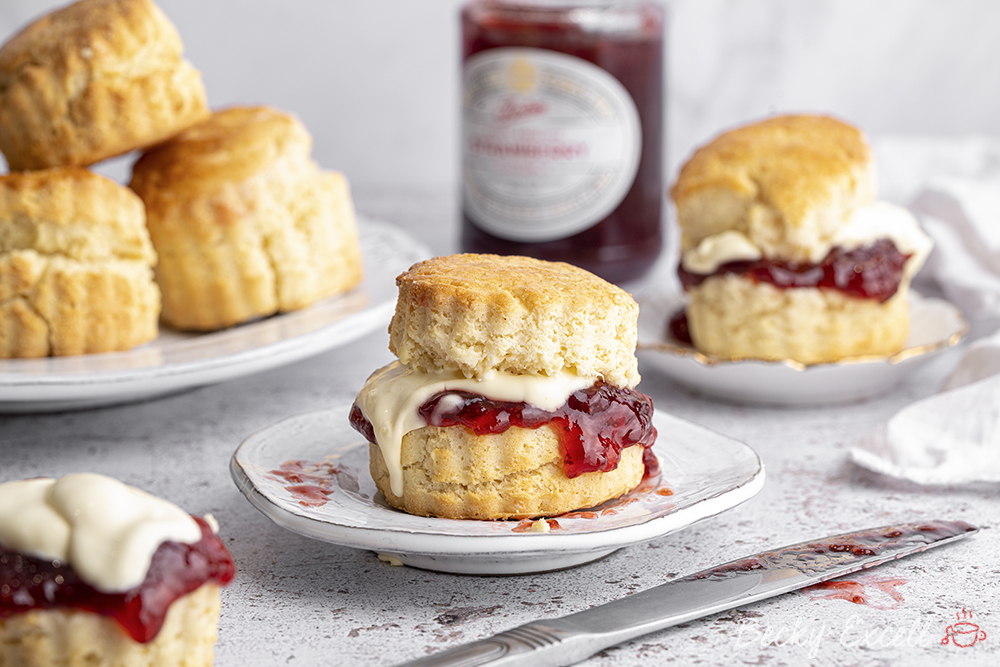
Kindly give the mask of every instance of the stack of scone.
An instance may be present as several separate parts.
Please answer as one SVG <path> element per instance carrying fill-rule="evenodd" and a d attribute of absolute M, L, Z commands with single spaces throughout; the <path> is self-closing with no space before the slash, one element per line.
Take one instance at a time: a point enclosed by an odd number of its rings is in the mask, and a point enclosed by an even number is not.
<path fill-rule="evenodd" d="M 127 188 L 79 168 L 157 142 L 209 115 L 200 76 L 182 57 L 181 37 L 163 13 L 149 0 L 85 0 L 37 19 L 0 48 L 0 148 L 12 170 L 37 170 L 0 177 L 0 358 L 79 354 L 123 350 L 156 338 L 160 296 L 151 271 L 156 259 L 149 242 L 142 202 Z"/>
<path fill-rule="evenodd" d="M 76 354 L 123 350 L 156 338 L 162 290 L 164 322 L 180 329 L 211 330 L 302 307 L 352 288 L 361 278 L 361 257 L 350 196 L 343 176 L 322 172 L 310 158 L 311 137 L 295 118 L 266 108 L 233 108 L 210 115 L 200 74 L 182 57 L 183 47 L 175 27 L 151 0 L 84 0 L 37 19 L 0 48 L 0 148 L 12 170 L 29 172 L 0 177 L 0 358 Z M 101 160 L 152 146 L 136 166 L 132 191 L 82 169 Z M 145 230 L 147 215 L 155 254 Z"/>
<path fill-rule="evenodd" d="M 911 214 L 897 206 L 875 200 L 875 170 L 869 145 L 859 130 L 833 118 L 805 115 L 777 117 L 724 133 L 696 152 L 682 168 L 671 193 L 676 205 L 681 234 L 682 254 L 678 275 L 688 293 L 687 324 L 692 343 L 703 352 L 721 356 L 795 360 L 807 364 L 830 362 L 849 357 L 892 354 L 903 347 L 909 332 L 908 284 L 931 250 L 931 243 Z"/>
<path fill-rule="evenodd" d="M 68 475 L 60 479 L 38 478 L 0 484 L 0 664 L 15 667 L 119 667 L 129 665 L 207 667 L 212 664 L 220 605 L 219 588 L 232 581 L 235 569 L 231 555 L 217 535 L 214 519 L 192 517 L 178 507 L 107 477 L 87 473 Z"/>
<path fill-rule="evenodd" d="M 644 455 L 655 439 L 650 398 L 632 389 L 639 381 L 635 356 L 637 305 L 626 292 L 577 267 L 527 258 L 468 254 L 437 258 L 417 264 L 397 279 L 400 294 L 390 329 L 390 348 L 400 359 L 374 373 L 360 393 L 351 414 L 352 424 L 369 439 L 371 476 L 390 504 L 412 514 L 467 519 L 525 518 L 557 514 L 594 505 L 627 492 L 642 480 L 645 462 L 655 465 L 655 458 Z"/>

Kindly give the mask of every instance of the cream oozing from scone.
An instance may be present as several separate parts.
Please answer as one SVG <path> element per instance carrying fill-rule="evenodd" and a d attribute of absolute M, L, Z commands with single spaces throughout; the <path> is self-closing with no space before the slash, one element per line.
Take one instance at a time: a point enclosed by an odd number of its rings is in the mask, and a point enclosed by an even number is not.
<path fill-rule="evenodd" d="M 201 539 L 201 530 L 193 518 L 175 505 L 105 476 L 80 472 L 57 479 L 40 478 L 0 483 L 0 543 L 6 548 L 27 555 L 69 564 L 86 583 L 103 592 L 123 592 L 143 583 L 154 553 L 164 540 L 192 544 Z"/>
<path fill-rule="evenodd" d="M 574 392 L 592 386 L 599 378 L 578 375 L 574 372 L 564 370 L 552 375 L 516 375 L 498 371 L 483 379 L 467 378 L 459 371 L 423 372 L 407 367 L 397 360 L 373 373 L 357 397 L 356 404 L 364 416 L 371 424 L 389 473 L 391 490 L 396 496 L 403 496 L 403 474 L 401 462 L 402 440 L 405 434 L 428 425 L 417 411 L 432 396 L 443 391 L 463 391 L 479 394 L 494 400 L 526 403 L 546 411 L 553 411 L 563 406 Z"/>
<path fill-rule="evenodd" d="M 755 261 L 761 259 L 763 255 L 760 249 L 743 233 L 737 230 L 727 230 L 705 238 L 694 248 L 685 253 L 682 258 L 682 266 L 688 272 L 702 274 L 710 274 L 715 272 L 722 264 L 735 261 Z"/>
<path fill-rule="evenodd" d="M 870 244 L 881 239 L 891 239 L 899 252 L 910 257 L 904 268 L 904 278 L 911 278 L 924 263 L 932 248 L 932 241 L 922 230 L 914 216 L 905 208 L 886 202 L 876 202 L 858 208 L 827 242 L 821 242 L 822 248 L 814 248 L 810 255 L 824 257 L 834 246 L 849 250 Z M 723 264 L 735 261 L 754 261 L 763 258 L 763 252 L 743 233 L 737 230 L 728 230 L 705 238 L 696 246 L 683 254 L 681 263 L 685 271 L 705 275 L 714 273 Z"/>

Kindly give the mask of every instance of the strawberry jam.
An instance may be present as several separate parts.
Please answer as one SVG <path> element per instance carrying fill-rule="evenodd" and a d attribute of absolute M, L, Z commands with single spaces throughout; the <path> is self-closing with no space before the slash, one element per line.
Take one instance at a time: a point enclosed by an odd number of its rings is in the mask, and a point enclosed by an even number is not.
<path fill-rule="evenodd" d="M 512 426 L 534 429 L 550 423 L 558 435 L 563 456 L 565 475 L 572 478 L 588 472 L 607 472 L 617 468 L 622 450 L 635 444 L 648 449 L 655 443 L 656 429 L 652 424 L 653 406 L 649 397 L 632 389 L 615 387 L 598 380 L 592 387 L 574 392 L 562 407 L 551 412 L 520 402 L 496 401 L 481 395 L 462 391 L 444 391 L 431 396 L 417 411 L 429 426 L 464 426 L 481 435 L 502 433 Z M 372 426 L 355 404 L 350 415 L 351 425 L 371 442 L 375 442 Z M 648 474 L 656 474 L 655 456 L 643 457 Z"/>
<path fill-rule="evenodd" d="M 853 297 L 873 299 L 884 303 L 897 292 L 903 275 L 903 268 L 910 255 L 903 255 L 890 239 L 881 239 L 869 245 L 849 250 L 836 247 L 818 264 L 779 261 L 767 259 L 752 261 L 736 261 L 723 264 L 712 274 L 698 274 L 689 272 L 679 266 L 678 274 L 684 288 L 688 290 L 699 285 L 706 279 L 715 275 L 734 273 L 746 276 L 757 282 L 767 282 L 779 288 L 798 288 L 805 287 L 835 289 Z"/>
<path fill-rule="evenodd" d="M 100 614 L 115 619 L 134 640 L 141 643 L 152 641 L 159 633 L 171 604 L 188 593 L 209 582 L 224 586 L 234 578 L 235 568 L 232 557 L 220 539 L 200 517 L 193 517 L 201 529 L 202 538 L 191 545 L 169 541 L 163 542 L 154 553 L 149 570 L 144 581 L 133 589 L 119 593 L 107 593 L 96 590 L 80 578 L 70 565 L 20 554 L 0 547 L 0 618 L 37 609 L 68 608 Z"/>
<path fill-rule="evenodd" d="M 668 322 L 667 330 L 668 336 L 678 342 L 689 345 L 693 345 L 693 341 L 691 337 L 688 319 L 686 309 L 683 308 L 674 313 Z"/>

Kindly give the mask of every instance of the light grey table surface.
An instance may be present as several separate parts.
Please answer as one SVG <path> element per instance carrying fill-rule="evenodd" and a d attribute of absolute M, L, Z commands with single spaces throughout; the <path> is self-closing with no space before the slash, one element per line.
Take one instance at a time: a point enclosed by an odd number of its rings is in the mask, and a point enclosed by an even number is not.
<path fill-rule="evenodd" d="M 368 552 L 313 541 L 278 528 L 246 502 L 228 475 L 228 460 L 242 439 L 280 419 L 351 399 L 371 371 L 392 359 L 382 328 L 370 336 L 307 361 L 247 378 L 138 404 L 70 413 L 0 417 L 0 480 L 83 471 L 106 473 L 169 499 L 193 513 L 214 513 L 239 567 L 236 582 L 225 590 L 216 655 L 217 665 L 390 665 L 508 629 L 539 617 L 569 614 L 728 560 L 797 541 L 870 526 L 938 518 L 963 520 L 987 528 L 969 540 L 882 566 L 855 578 L 868 596 L 867 605 L 794 593 L 661 632 L 601 653 L 582 664 L 593 666 L 684 664 L 997 664 L 1000 659 L 1000 538 L 994 529 L 1000 510 L 1000 487 L 927 489 L 868 473 L 847 461 L 847 449 L 861 435 L 913 400 L 933 393 L 958 356 L 946 352 L 891 393 L 864 403 L 829 408 L 783 409 L 733 405 L 691 395 L 649 369 L 640 386 L 660 408 L 751 444 L 767 465 L 767 482 L 761 494 L 738 508 L 677 533 L 619 551 L 598 562 L 561 572 L 513 577 L 465 577 L 390 566 Z M 400 194 L 360 193 L 356 198 L 360 212 L 400 225 L 440 254 L 456 248 L 456 206 L 450 192 Z M 988 638 L 969 648 L 940 644 L 946 630 L 964 607 Z"/>

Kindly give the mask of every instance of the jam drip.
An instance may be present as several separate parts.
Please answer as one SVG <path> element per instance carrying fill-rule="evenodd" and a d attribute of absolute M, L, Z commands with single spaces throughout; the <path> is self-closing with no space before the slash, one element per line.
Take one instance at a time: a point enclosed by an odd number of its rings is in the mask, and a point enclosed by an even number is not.
<path fill-rule="evenodd" d="M 869 245 L 850 250 L 835 247 L 819 264 L 777 261 L 768 259 L 753 261 L 738 261 L 721 264 L 713 274 L 695 274 L 678 267 L 678 276 L 686 291 L 699 285 L 709 277 L 729 273 L 743 274 L 756 282 L 767 282 L 781 289 L 808 287 L 835 289 L 854 297 L 872 299 L 884 303 L 897 292 L 903 275 L 903 268 L 910 255 L 902 255 L 890 239 L 881 239 Z"/>
<path fill-rule="evenodd" d="M 369 420 L 365 417 L 359 406 L 355 403 L 352 407 L 349 417 L 349 422 L 352 428 L 364 436 L 369 443 L 377 443 L 377 439 L 374 432 L 373 426 Z"/>
<path fill-rule="evenodd" d="M 669 320 L 667 328 L 668 338 L 672 338 L 678 342 L 689 345 L 693 345 L 693 341 L 690 334 L 689 321 L 687 315 L 686 309 L 682 308 L 676 312 Z"/>
<path fill-rule="evenodd" d="M 562 407 L 551 412 L 520 402 L 495 401 L 481 395 L 462 391 L 444 391 L 431 396 L 417 411 L 428 425 L 442 427 L 462 425 L 481 435 L 502 433 L 512 426 L 533 429 L 549 424 L 553 426 L 559 438 L 565 473 L 570 478 L 589 472 L 609 472 L 618 466 L 622 449 L 638 444 L 648 449 L 644 458 L 647 474 L 656 474 L 656 459 L 648 450 L 656 440 L 656 430 L 652 424 L 653 406 L 648 396 L 632 389 L 615 387 L 600 380 L 590 387 L 573 393 Z M 355 405 L 350 416 L 351 425 L 371 441 L 375 442 L 372 426 Z"/>
<path fill-rule="evenodd" d="M 106 593 L 97 590 L 82 580 L 70 565 L 20 554 L 0 547 L 0 618 L 37 609 L 70 608 L 113 617 L 136 642 L 145 643 L 152 641 L 159 633 L 170 605 L 178 599 L 209 581 L 224 586 L 234 578 L 235 568 L 232 557 L 219 538 L 200 517 L 193 517 L 201 529 L 202 538 L 191 545 L 169 541 L 162 543 L 154 554 L 145 580 L 135 588 L 121 593 Z"/>

